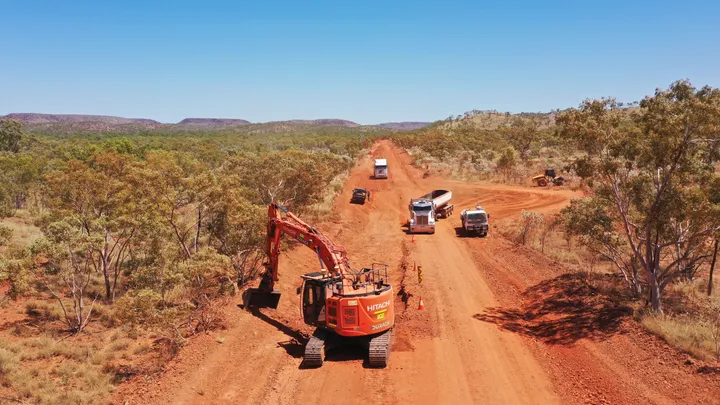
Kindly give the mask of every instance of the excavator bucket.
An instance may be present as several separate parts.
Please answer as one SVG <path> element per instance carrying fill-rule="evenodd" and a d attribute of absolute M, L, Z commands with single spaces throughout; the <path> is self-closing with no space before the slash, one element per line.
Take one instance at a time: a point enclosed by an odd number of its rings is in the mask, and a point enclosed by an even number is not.
<path fill-rule="evenodd" d="M 243 294 L 243 308 L 247 310 L 254 308 L 268 308 L 277 309 L 281 294 L 280 290 L 274 290 L 271 292 L 264 291 L 258 288 L 249 288 Z"/>

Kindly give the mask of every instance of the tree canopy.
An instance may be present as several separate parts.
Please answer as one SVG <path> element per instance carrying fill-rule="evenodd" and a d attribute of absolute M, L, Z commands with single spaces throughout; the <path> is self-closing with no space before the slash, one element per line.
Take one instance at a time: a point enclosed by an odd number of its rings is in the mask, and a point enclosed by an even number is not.
<path fill-rule="evenodd" d="M 637 294 L 649 289 L 652 309 L 662 311 L 661 293 L 675 279 L 690 272 L 709 255 L 707 241 L 715 236 L 720 228 L 720 207 L 711 196 L 717 193 L 713 162 L 717 162 L 720 137 L 720 90 L 708 87 L 697 89 L 687 81 L 677 81 L 667 89 L 658 89 L 655 94 L 642 100 L 637 110 L 624 109 L 614 99 L 586 100 L 577 108 L 563 113 L 557 119 L 560 134 L 574 141 L 578 149 L 585 154 L 577 160 L 581 174 L 593 184 L 594 195 L 586 199 L 574 201 L 563 213 L 567 230 L 581 237 L 584 244 L 612 261 L 625 278 L 630 288 Z"/>
<path fill-rule="evenodd" d="M 22 135 L 22 125 L 18 120 L 2 119 L 0 122 L 0 151 L 7 151 L 17 153 L 20 149 L 20 143 Z"/>

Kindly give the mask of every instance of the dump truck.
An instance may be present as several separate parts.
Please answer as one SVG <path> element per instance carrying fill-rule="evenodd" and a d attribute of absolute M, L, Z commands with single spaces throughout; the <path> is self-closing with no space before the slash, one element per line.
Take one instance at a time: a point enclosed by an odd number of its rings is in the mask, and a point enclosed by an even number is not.
<path fill-rule="evenodd" d="M 373 178 L 378 179 L 387 179 L 388 177 L 388 171 L 387 160 L 385 159 L 375 159 L 374 172 Z"/>
<path fill-rule="evenodd" d="M 411 217 L 408 224 L 408 231 L 411 233 L 435 233 L 435 224 L 437 219 L 441 218 L 445 218 L 453 214 L 454 206 L 448 202 L 452 199 L 452 192 L 448 190 L 433 190 L 432 192 L 415 199 L 411 199 L 409 207 Z"/>
<path fill-rule="evenodd" d="M 463 235 L 477 235 L 483 237 L 487 236 L 489 226 L 488 221 L 490 216 L 482 206 L 478 205 L 473 209 L 466 209 L 461 212 L 462 232 Z"/>

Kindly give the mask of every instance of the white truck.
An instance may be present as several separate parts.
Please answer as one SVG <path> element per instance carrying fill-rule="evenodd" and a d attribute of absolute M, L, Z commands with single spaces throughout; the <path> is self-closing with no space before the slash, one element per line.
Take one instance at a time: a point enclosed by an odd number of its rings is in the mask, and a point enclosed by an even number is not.
<path fill-rule="evenodd" d="M 482 237 L 487 235 L 489 226 L 488 221 L 490 214 L 487 214 L 485 210 L 482 206 L 478 205 L 473 209 L 466 209 L 461 212 L 461 218 L 463 235 L 478 235 Z"/>
<path fill-rule="evenodd" d="M 409 207 L 411 217 L 408 224 L 408 229 L 410 233 L 435 233 L 436 220 L 440 218 L 445 218 L 453 214 L 454 205 L 448 203 L 452 197 L 452 192 L 448 190 L 433 190 L 432 192 L 415 199 L 411 199 Z"/>
<path fill-rule="evenodd" d="M 388 171 L 387 160 L 385 159 L 375 159 L 374 172 L 374 178 L 377 179 L 387 179 L 388 177 Z"/>

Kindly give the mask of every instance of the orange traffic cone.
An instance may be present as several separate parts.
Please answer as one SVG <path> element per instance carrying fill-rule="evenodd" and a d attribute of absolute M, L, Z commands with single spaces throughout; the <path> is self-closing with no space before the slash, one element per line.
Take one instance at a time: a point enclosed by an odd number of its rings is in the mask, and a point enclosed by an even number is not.
<path fill-rule="evenodd" d="M 423 301 L 422 296 L 420 296 L 418 310 L 424 310 L 424 305 Z"/>

